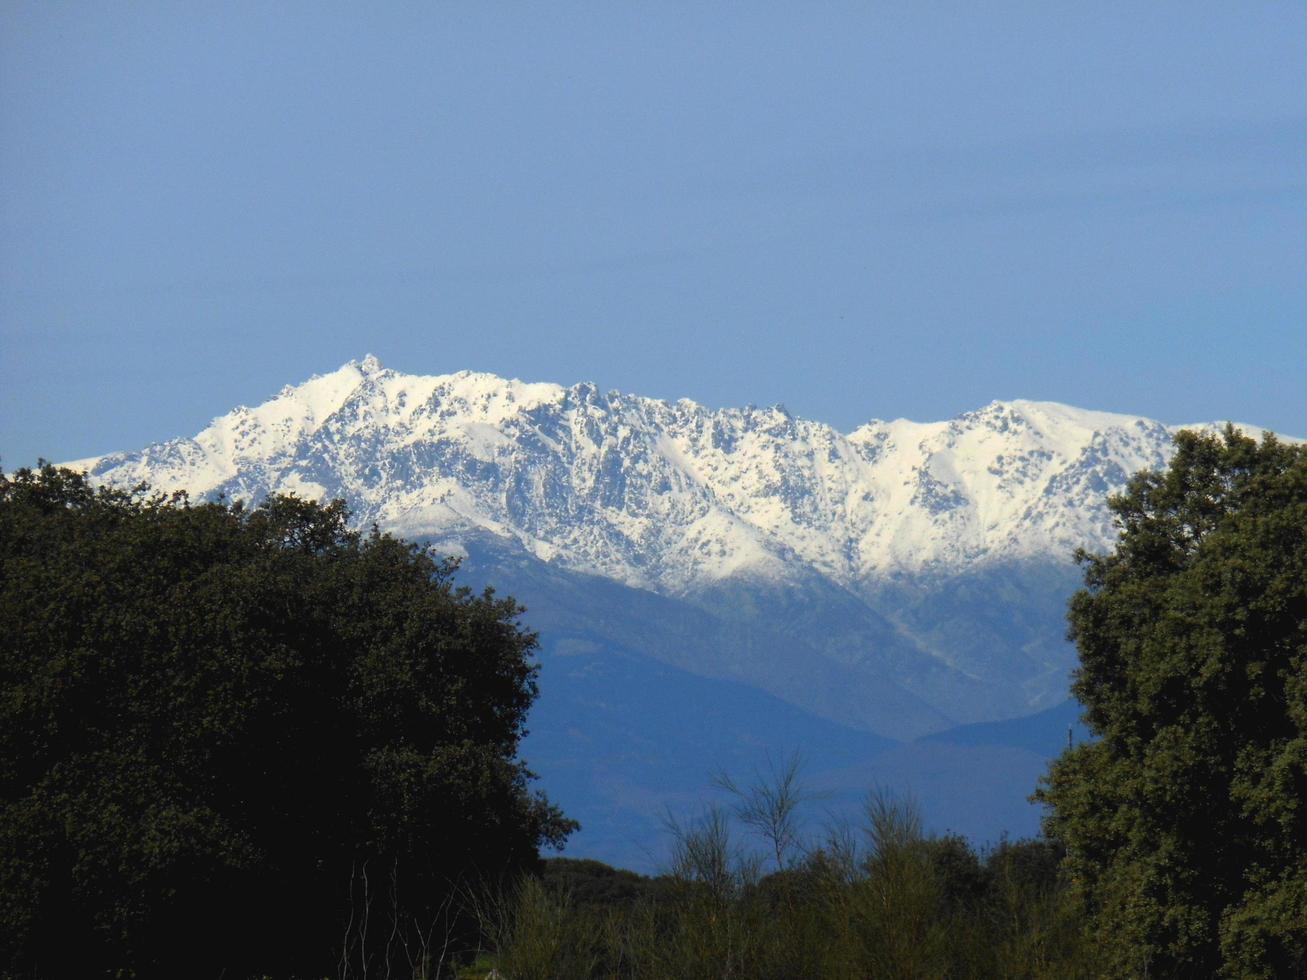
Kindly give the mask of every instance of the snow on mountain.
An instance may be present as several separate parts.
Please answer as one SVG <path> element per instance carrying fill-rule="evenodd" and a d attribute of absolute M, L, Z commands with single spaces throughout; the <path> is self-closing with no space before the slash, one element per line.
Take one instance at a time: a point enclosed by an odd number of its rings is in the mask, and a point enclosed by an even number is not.
<path fill-rule="evenodd" d="M 375 522 L 407 537 L 444 537 L 478 529 L 515 540 L 540 559 L 670 594 L 737 576 L 783 580 L 803 566 L 847 588 L 898 574 L 945 573 L 991 561 L 1041 557 L 1068 558 L 1076 547 L 1107 548 L 1115 533 L 1104 498 L 1138 469 L 1164 466 L 1176 428 L 1133 416 L 1087 411 L 1049 402 L 999 401 L 944 422 L 872 421 L 845 435 L 822 423 L 794 417 L 782 407 L 710 410 L 688 400 L 670 402 L 599 390 L 593 385 L 531 384 L 476 372 L 424 377 L 388 370 L 370 356 L 282 391 L 257 408 L 236 408 L 194 437 L 76 462 L 98 480 L 125 486 L 143 481 L 160 490 L 256 500 L 275 491 L 349 500 L 360 523 Z"/>
<path fill-rule="evenodd" d="M 400 374 L 368 357 L 221 416 L 196 436 L 72 463 L 106 483 L 256 501 L 273 492 L 348 500 L 356 519 L 465 557 L 459 580 L 475 589 L 488 582 L 526 604 L 526 625 L 540 633 L 541 694 L 525 751 L 554 797 L 586 826 L 577 853 L 639 863 L 659 838 L 652 814 L 685 804 L 713 767 L 743 771 L 800 750 L 822 786 L 844 793 L 851 810 L 868 784 L 907 786 L 929 804 L 935 827 L 985 836 L 1033 831 L 1036 817 L 1023 801 L 1045 760 L 1038 752 L 937 742 L 896 745 L 955 725 L 1019 718 L 1064 704 L 1075 653 L 1065 638 L 1065 601 L 1081 580 L 1070 559 L 1075 547 L 1109 548 L 1116 532 L 1105 499 L 1137 470 L 1165 465 L 1177 426 L 1046 402 L 998 401 L 944 422 L 871 421 L 846 434 L 778 407 L 711 410 L 688 400 L 668 402 L 578 385 L 531 384 L 468 371 L 435 377 Z M 1061 746 L 1059 728 L 1045 753 Z"/>

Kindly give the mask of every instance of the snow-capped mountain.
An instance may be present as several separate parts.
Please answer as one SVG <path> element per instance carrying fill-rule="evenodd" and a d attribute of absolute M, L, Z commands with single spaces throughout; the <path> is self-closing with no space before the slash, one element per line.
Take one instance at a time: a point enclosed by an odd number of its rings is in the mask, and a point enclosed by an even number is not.
<path fill-rule="evenodd" d="M 121 485 L 144 481 L 161 490 L 257 499 L 275 491 L 349 500 L 358 519 L 410 537 L 454 538 L 474 528 L 513 540 L 544 561 L 674 596 L 739 576 L 784 580 L 809 571 L 855 592 L 888 576 L 955 572 L 995 561 L 1040 558 L 1065 559 L 1078 547 L 1107 548 L 1114 533 L 1105 498 L 1135 471 L 1165 464 L 1175 428 L 1142 418 L 1087 411 L 1047 402 L 997 402 L 945 422 L 872 421 L 845 435 L 822 423 L 794 417 L 782 407 L 710 410 L 688 400 L 670 402 L 599 390 L 593 385 L 530 384 L 472 372 L 420 377 L 385 369 L 371 356 L 282 391 L 268 402 L 221 416 L 195 437 L 77 462 L 97 479 Z"/>
<path fill-rule="evenodd" d="M 1175 429 L 1151 420 L 1029 401 L 997 402 L 944 422 L 872 421 L 847 434 L 776 407 L 711 410 L 687 400 L 667 402 L 579 385 L 533 384 L 470 372 L 428 377 L 397 373 L 369 357 L 220 417 L 195 437 L 76 462 L 101 482 L 254 500 L 275 492 L 348 500 L 356 519 L 464 556 L 461 574 L 473 586 L 490 583 L 527 604 L 527 622 L 541 634 L 541 692 L 524 752 L 552 795 L 587 828 L 574 844 L 575 852 L 642 867 L 660 837 L 655 814 L 691 801 L 713 767 L 743 768 L 799 749 L 818 784 L 853 808 L 869 781 L 911 787 L 935 825 L 985 838 L 1034 832 L 1037 815 L 1024 801 L 1049 756 L 1065 744 L 1067 681 L 1075 653 L 1065 639 L 1065 601 L 1079 583 L 1073 549 L 1110 547 L 1115 533 L 1105 499 L 1134 472 L 1166 463 Z M 1048 745 L 988 744 L 999 728 L 954 726 L 1027 717 Z"/>

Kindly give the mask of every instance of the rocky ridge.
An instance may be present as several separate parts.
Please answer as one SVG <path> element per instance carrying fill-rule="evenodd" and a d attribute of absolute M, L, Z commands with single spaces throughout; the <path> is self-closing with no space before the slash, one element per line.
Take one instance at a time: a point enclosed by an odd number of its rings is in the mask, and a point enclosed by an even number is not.
<path fill-rule="evenodd" d="M 1137 417 L 1082 410 L 1051 402 L 998 401 L 944 422 L 871 421 L 846 435 L 820 422 L 794 417 L 783 407 L 710 410 L 689 400 L 668 402 L 580 385 L 534 384 L 466 371 L 440 376 L 407 375 L 383 367 L 371 356 L 292 387 L 256 408 L 236 408 L 193 437 L 75 462 L 98 480 L 254 500 L 275 492 L 349 500 L 360 523 L 376 523 L 406 536 L 454 539 L 474 528 L 511 539 L 542 560 L 667 594 L 686 594 L 707 583 L 742 576 L 784 580 L 801 567 L 854 591 L 890 576 L 954 572 L 984 563 L 1046 557 L 1067 559 L 1076 547 L 1106 548 L 1115 534 L 1104 499 L 1137 470 L 1165 465 L 1176 427 Z"/>

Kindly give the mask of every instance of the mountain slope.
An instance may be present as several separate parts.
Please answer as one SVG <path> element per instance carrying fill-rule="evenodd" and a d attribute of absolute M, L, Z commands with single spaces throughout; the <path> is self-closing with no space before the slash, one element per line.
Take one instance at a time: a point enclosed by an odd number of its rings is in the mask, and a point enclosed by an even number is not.
<path fill-rule="evenodd" d="M 1105 496 L 1136 470 L 1165 464 L 1174 429 L 1153 421 L 1038 402 L 997 402 L 945 422 L 873 421 L 848 434 L 790 415 L 783 407 L 710 410 L 689 401 L 666 402 L 579 385 L 530 384 L 472 372 L 421 377 L 388 370 L 370 357 L 284 390 L 260 407 L 235 409 L 192 438 L 78 462 L 99 481 L 256 500 L 274 491 L 348 500 L 357 519 L 458 553 L 481 541 L 485 580 L 514 582 L 514 561 L 535 569 L 521 587 L 557 607 L 549 628 L 641 643 L 648 655 L 700 675 L 747 682 L 825 719 L 895 737 L 912 737 L 956 724 L 1018 716 L 1061 701 L 1072 654 L 1062 638 L 1062 606 L 1077 577 L 1068 560 L 1075 547 L 1107 548 L 1114 534 Z M 562 603 L 558 575 L 579 576 L 564 588 L 607 598 L 571 606 Z M 662 600 L 657 616 L 642 611 L 649 593 Z"/>

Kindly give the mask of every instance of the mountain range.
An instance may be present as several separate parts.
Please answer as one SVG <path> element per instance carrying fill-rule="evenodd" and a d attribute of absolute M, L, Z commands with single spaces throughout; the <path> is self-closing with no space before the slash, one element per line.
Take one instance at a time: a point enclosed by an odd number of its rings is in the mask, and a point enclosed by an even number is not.
<path fill-rule="evenodd" d="M 523 751 L 551 794 L 585 826 L 571 849 L 635 867 L 656 864 L 659 813 L 695 805 L 712 769 L 762 770 L 790 751 L 805 755 L 813 784 L 846 811 L 869 783 L 890 783 L 919 797 L 931 823 L 984 839 L 1033 831 L 1037 815 L 1023 799 L 1076 720 L 1065 699 L 1075 653 L 1065 639 L 1064 604 L 1079 583 L 1075 549 L 1106 550 L 1116 535 L 1106 498 L 1137 471 L 1165 466 L 1177 428 L 1144 418 L 1078 409 L 1052 402 L 998 401 L 944 422 L 870 421 L 846 434 L 777 406 L 718 409 L 600 390 L 593 384 L 526 383 L 473 372 L 421 377 L 386 369 L 371 355 L 216 419 L 196 436 L 69 463 L 101 482 L 256 501 L 273 492 L 347 501 L 358 525 L 379 527 L 463 558 L 460 574 L 472 586 L 490 583 L 527 604 L 526 622 L 541 633 L 541 695 Z"/>

